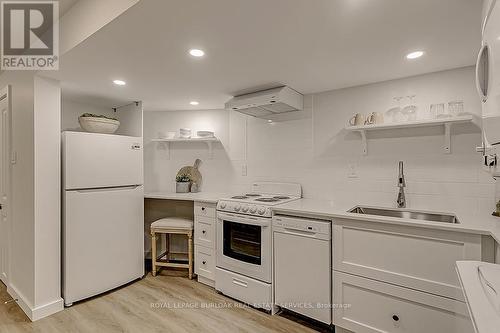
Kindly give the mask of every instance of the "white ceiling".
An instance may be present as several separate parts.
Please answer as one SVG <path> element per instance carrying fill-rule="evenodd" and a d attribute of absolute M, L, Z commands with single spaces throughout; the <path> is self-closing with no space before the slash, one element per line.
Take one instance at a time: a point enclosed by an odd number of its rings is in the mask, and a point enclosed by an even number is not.
<path fill-rule="evenodd" d="M 63 93 L 73 99 L 87 99 L 94 104 L 113 106 L 126 101 L 143 100 L 145 110 L 213 109 L 223 107 L 223 103 L 235 94 L 249 88 L 281 84 L 286 84 L 302 93 L 311 93 L 364 84 L 472 65 L 480 44 L 481 0 L 199 0 L 168 1 L 162 0 L 142 0 L 111 23 L 62 57 L 60 72 L 42 73 L 63 80 Z M 409 51 L 426 50 L 426 56 L 410 62 L 404 57 Z M 207 56 L 198 59 L 188 56 L 189 48 L 202 48 Z M 124 79 L 128 84 L 123 87 L 113 86 L 112 79 Z M 188 105 L 191 100 L 200 101 L 199 107 Z"/>

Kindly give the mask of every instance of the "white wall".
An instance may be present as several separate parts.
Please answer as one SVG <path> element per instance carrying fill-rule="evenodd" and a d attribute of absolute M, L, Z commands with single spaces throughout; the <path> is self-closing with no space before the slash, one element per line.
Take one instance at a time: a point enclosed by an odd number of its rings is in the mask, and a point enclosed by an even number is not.
<path fill-rule="evenodd" d="M 20 304 L 25 311 L 31 306 L 34 299 L 34 229 L 33 225 L 34 217 L 34 146 L 33 119 L 34 73 L 27 71 L 4 71 L 0 77 L 0 86 L 4 87 L 9 83 L 12 87 L 12 149 L 17 156 L 17 160 L 12 169 L 11 232 L 9 236 L 11 240 L 10 261 L 9 292 L 19 295 L 21 300 Z"/>
<path fill-rule="evenodd" d="M 62 101 L 61 114 L 61 130 L 77 131 L 81 130 L 80 126 L 78 122 L 78 118 L 81 114 L 86 113 L 90 113 L 100 115 L 104 115 L 110 117 L 116 117 L 116 115 L 111 108 L 106 108 L 78 102 L 67 99 L 63 97 Z"/>
<path fill-rule="evenodd" d="M 60 200 L 61 196 L 60 147 L 60 129 L 61 89 L 58 81 L 39 77 L 35 77 L 34 82 L 34 140 L 35 144 L 34 159 L 34 166 L 35 182 L 34 186 L 35 196 L 34 206 L 35 228 L 34 240 L 35 244 L 35 290 L 33 320 L 43 317 L 47 313 L 53 313 L 63 309 L 63 301 L 61 297 L 61 207 Z"/>
<path fill-rule="evenodd" d="M 192 165 L 197 157 L 202 160 L 201 170 L 203 178 L 202 188 L 206 191 L 221 191 L 227 189 L 229 181 L 233 179 L 233 168 L 226 149 L 229 145 L 229 113 L 224 110 L 208 110 L 202 111 L 156 112 L 144 112 L 145 180 L 145 189 L 151 191 L 175 191 L 175 175 L 180 168 L 186 165 Z M 214 145 L 213 159 L 208 159 L 208 152 L 207 145 L 203 143 L 170 143 L 171 152 L 169 160 L 166 153 L 161 144 L 151 142 L 152 138 L 158 137 L 158 132 L 178 131 L 180 127 L 191 128 L 194 134 L 197 130 L 213 130 L 223 143 Z"/>
<path fill-rule="evenodd" d="M 107 108 L 77 101 L 69 100 L 63 96 L 61 112 L 61 122 L 60 127 L 62 131 L 82 131 L 77 118 L 84 113 L 90 113 L 98 115 L 103 115 L 118 119 L 120 122 L 120 126 L 115 134 L 142 137 L 143 125 L 142 102 L 133 103 L 123 106 L 117 107 L 115 112 L 112 108 Z"/>
<path fill-rule="evenodd" d="M 203 160 L 201 171 L 204 178 L 204 191 L 245 191 L 252 181 L 266 180 L 300 182 L 303 187 L 304 197 L 389 206 L 395 206 L 397 167 L 398 160 L 404 160 L 406 165 L 407 195 L 409 207 L 453 211 L 461 214 L 474 215 L 481 211 L 489 211 L 494 207 L 495 191 L 494 181 L 481 170 L 481 157 L 474 150 L 481 143 L 479 129 L 473 125 L 458 126 L 452 130 L 452 154 L 443 154 L 442 148 L 444 141 L 442 128 L 388 131 L 371 134 L 369 138 L 369 155 L 362 155 L 360 135 L 346 133 L 343 129 L 351 115 L 356 112 L 368 113 L 374 111 L 383 112 L 394 105 L 394 97 L 415 94 L 419 110 L 419 118 L 425 117 L 430 103 L 439 103 L 459 99 L 464 100 L 466 111 L 480 115 L 480 105 L 475 93 L 473 68 L 459 69 L 369 85 L 315 94 L 306 98 L 307 106 L 312 108 L 312 118 L 273 123 L 223 110 L 203 111 L 145 112 L 145 177 L 146 191 L 158 190 L 172 191 L 174 176 L 180 166 L 191 163 L 197 156 Z M 160 145 L 149 142 L 150 138 L 156 137 L 159 130 L 174 130 L 180 127 L 213 128 L 222 140 L 222 147 L 216 150 L 213 161 L 205 158 L 206 151 L 201 144 L 172 144 L 171 160 L 166 159 Z M 350 164 L 355 166 L 357 178 L 348 178 Z M 242 165 L 247 165 L 248 176 L 242 176 Z"/>

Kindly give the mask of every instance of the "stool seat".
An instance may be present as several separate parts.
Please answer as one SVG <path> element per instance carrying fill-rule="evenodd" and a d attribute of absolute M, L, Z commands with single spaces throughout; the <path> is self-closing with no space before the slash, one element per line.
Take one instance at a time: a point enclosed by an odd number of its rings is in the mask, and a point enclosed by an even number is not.
<path fill-rule="evenodd" d="M 192 230 L 193 228 L 193 224 L 194 224 L 192 220 L 185 218 L 174 217 L 171 217 L 167 218 L 163 218 L 156 221 L 151 224 L 151 228 L 154 229 L 179 229 Z"/>

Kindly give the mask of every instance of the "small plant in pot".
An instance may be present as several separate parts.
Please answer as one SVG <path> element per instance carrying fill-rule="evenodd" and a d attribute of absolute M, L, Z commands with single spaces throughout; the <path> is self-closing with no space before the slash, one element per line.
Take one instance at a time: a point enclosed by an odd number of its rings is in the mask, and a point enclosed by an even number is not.
<path fill-rule="evenodd" d="M 191 180 L 189 176 L 190 175 L 184 174 L 180 175 L 179 174 L 176 178 L 176 192 L 179 193 L 189 193 L 190 191 L 190 184 Z"/>

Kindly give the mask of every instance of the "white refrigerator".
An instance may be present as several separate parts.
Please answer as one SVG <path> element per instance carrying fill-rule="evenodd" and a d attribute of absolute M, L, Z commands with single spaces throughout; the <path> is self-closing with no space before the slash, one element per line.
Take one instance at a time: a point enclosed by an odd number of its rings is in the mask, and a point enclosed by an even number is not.
<path fill-rule="evenodd" d="M 65 305 L 70 306 L 74 302 L 91 297 L 115 288 L 142 277 L 144 273 L 144 236 L 143 157 L 142 138 L 115 135 L 78 132 L 62 132 L 63 192 L 62 259 L 62 274 L 63 280 L 62 291 Z"/>
<path fill-rule="evenodd" d="M 482 117 L 483 145 L 482 150 L 484 154 L 484 163 L 495 178 L 500 176 L 500 1 L 496 0 L 484 0 L 483 5 L 482 30 L 482 46 L 479 53 L 476 69 L 476 79 L 477 89 L 482 102 Z"/>

